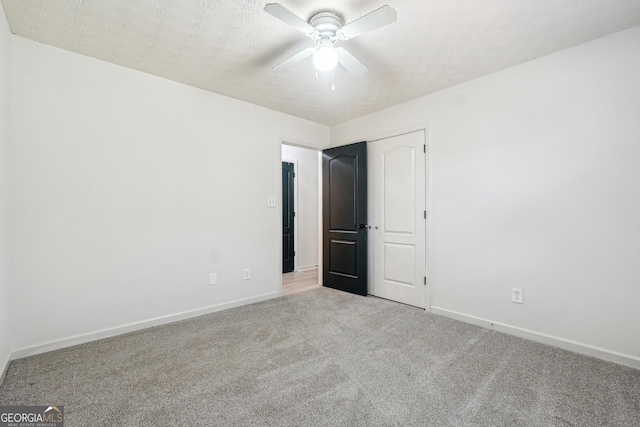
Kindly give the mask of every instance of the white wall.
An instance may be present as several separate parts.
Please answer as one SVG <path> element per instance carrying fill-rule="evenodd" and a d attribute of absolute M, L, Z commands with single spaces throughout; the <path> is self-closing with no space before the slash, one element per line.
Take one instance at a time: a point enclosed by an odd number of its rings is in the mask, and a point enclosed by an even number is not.
<path fill-rule="evenodd" d="M 14 348 L 22 355 L 66 344 L 124 330 L 115 328 L 185 312 L 196 313 L 278 295 L 281 264 L 279 253 L 281 227 L 277 209 L 266 207 L 267 197 L 279 194 L 280 140 L 284 137 L 321 147 L 329 144 L 328 127 L 118 66 L 23 39 L 13 37 L 13 114 L 12 147 L 13 201 L 15 209 L 14 308 Z M 218 274 L 218 285 L 209 287 L 209 272 Z M 251 268 L 251 281 L 242 281 L 242 269 Z"/>
<path fill-rule="evenodd" d="M 0 383 L 2 379 L 3 373 L 7 365 L 11 352 L 10 313 L 10 263 L 11 251 L 9 193 L 9 157 L 10 123 L 11 118 L 10 109 L 11 92 L 10 88 L 11 78 L 11 35 L 3 9 L 0 4 Z"/>
<path fill-rule="evenodd" d="M 296 250 L 296 269 L 301 270 L 308 270 L 317 267 L 318 260 L 318 155 L 319 151 L 287 145 L 282 145 L 282 160 L 296 160 L 298 168 L 296 178 L 297 191 L 296 195 L 297 199 L 297 228 L 294 232 L 297 243 Z"/>
<path fill-rule="evenodd" d="M 615 359 L 619 356 L 640 367 L 640 170 L 640 26 L 354 120 L 332 127 L 332 146 L 344 144 L 420 123 L 429 123 L 430 211 L 430 288 L 433 311 L 481 323 L 487 320 L 504 324 L 505 329 L 544 340 L 547 335 L 585 352 Z M 511 303 L 511 287 L 524 288 L 524 305 Z"/>

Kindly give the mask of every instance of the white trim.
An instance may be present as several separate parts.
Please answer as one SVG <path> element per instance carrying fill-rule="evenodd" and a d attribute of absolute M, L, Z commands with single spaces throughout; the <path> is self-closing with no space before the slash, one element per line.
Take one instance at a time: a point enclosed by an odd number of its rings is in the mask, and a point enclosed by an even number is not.
<path fill-rule="evenodd" d="M 323 157 L 322 150 L 318 150 L 318 158 L 317 156 L 318 164 L 318 231 L 318 246 L 317 253 L 318 257 L 317 261 L 318 275 L 318 285 L 323 286 L 324 261 L 323 258 L 323 180 L 322 157 Z"/>
<path fill-rule="evenodd" d="M 367 224 L 368 228 L 367 233 L 367 294 L 375 296 L 375 267 L 374 263 L 375 247 L 376 242 L 374 228 L 376 220 L 375 215 L 375 209 L 374 194 L 375 190 L 373 181 L 375 171 L 373 159 L 370 152 L 372 149 L 370 140 L 366 140 L 367 148 Z"/>
<path fill-rule="evenodd" d="M 282 181 L 282 163 L 283 159 L 282 152 L 282 147 L 285 141 L 282 137 L 279 137 L 277 147 L 278 152 L 277 156 L 278 160 L 277 167 L 277 196 L 278 204 L 276 208 L 277 212 L 276 213 L 276 252 L 278 254 L 276 267 L 277 275 L 277 288 L 278 296 L 282 296 L 282 281 L 283 259 L 282 228 Z"/>
<path fill-rule="evenodd" d="M 298 141 L 292 138 L 280 137 L 279 154 L 280 162 L 278 168 L 280 172 L 283 159 L 282 154 L 282 145 L 286 145 L 300 148 L 309 149 L 317 152 L 318 158 L 318 244 L 317 265 L 313 266 L 306 266 L 298 267 L 297 271 L 303 271 L 309 269 L 318 268 L 318 285 L 322 287 L 323 279 L 322 277 L 323 271 L 321 267 L 323 262 L 322 241 L 323 235 L 322 214 L 323 216 L 322 205 L 322 151 L 330 147 L 323 147 L 317 146 L 308 142 Z M 279 209 L 278 227 L 280 227 L 278 236 L 280 236 L 278 240 L 279 249 L 278 252 L 280 254 L 279 261 L 279 271 L 282 271 L 282 237 L 281 239 L 282 210 Z M 279 290 L 281 296 L 282 294 L 282 274 L 280 274 L 278 279 L 279 283 Z M 282 188 L 282 174 L 279 172 L 279 189 Z M 280 190 L 280 204 L 282 196 Z"/>
<path fill-rule="evenodd" d="M 325 149 L 330 148 L 330 145 L 325 145 L 317 144 L 307 141 L 303 141 L 291 138 L 279 136 L 280 145 L 287 145 L 291 146 L 319 151 L 321 151 Z"/>
<path fill-rule="evenodd" d="M 0 385 L 2 385 L 8 371 L 9 365 L 12 359 L 12 353 L 10 352 L 5 358 L 5 359 L 2 365 L 0 365 L 1 368 L 0 373 Z"/>
<path fill-rule="evenodd" d="M 429 129 L 429 122 L 424 122 L 422 123 L 418 123 L 410 126 L 388 131 L 378 133 L 374 134 L 362 139 L 368 143 L 383 139 L 389 138 L 397 136 L 422 130 L 425 130 L 426 134 L 426 137 L 430 136 Z"/>
<path fill-rule="evenodd" d="M 38 354 L 72 346 L 136 331 L 152 327 L 171 323 L 220 311 L 263 301 L 270 299 L 279 297 L 279 292 L 269 293 L 197 309 L 190 310 L 146 320 L 131 323 L 124 325 L 73 336 L 12 351 L 11 360 Z"/>
<path fill-rule="evenodd" d="M 286 145 L 309 149 L 317 151 L 318 155 L 318 166 L 319 170 L 318 181 L 319 190 L 318 195 L 319 200 L 318 207 L 319 211 L 318 222 L 318 244 L 319 248 L 318 255 L 318 266 L 322 266 L 322 161 L 322 151 L 330 146 L 321 145 L 286 137 L 279 136 L 278 153 L 278 157 L 279 161 L 277 165 L 278 194 L 279 206 L 282 206 L 282 175 L 281 171 L 283 158 L 282 153 L 282 146 Z M 277 253 L 279 254 L 278 261 L 277 271 L 279 271 L 278 278 L 278 294 L 282 297 L 282 209 L 278 209 L 277 216 Z M 318 281 L 320 286 L 322 283 L 322 269 L 319 267 Z"/>
<path fill-rule="evenodd" d="M 307 265 L 305 266 L 301 266 L 296 269 L 297 272 L 309 271 L 318 269 L 318 265 Z"/>
<path fill-rule="evenodd" d="M 512 335 L 582 354 L 634 368 L 640 370 L 640 358 L 635 356 L 601 348 L 571 340 L 534 331 L 486 319 L 435 306 L 431 306 L 431 314 L 440 315 L 464 322 L 495 330 Z"/>
<path fill-rule="evenodd" d="M 426 270 L 425 274 L 427 278 L 426 281 L 426 303 L 425 310 L 431 313 L 431 299 L 432 281 L 434 269 L 433 244 L 434 240 L 433 235 L 434 225 L 433 220 L 434 216 L 433 213 L 434 209 L 432 185 L 433 181 L 433 168 L 431 150 L 431 143 L 432 137 L 430 124 L 424 124 L 425 133 L 426 157 L 426 173 L 425 177 L 427 181 L 425 189 L 426 193 L 425 198 L 425 209 L 427 213 L 426 232 Z"/>

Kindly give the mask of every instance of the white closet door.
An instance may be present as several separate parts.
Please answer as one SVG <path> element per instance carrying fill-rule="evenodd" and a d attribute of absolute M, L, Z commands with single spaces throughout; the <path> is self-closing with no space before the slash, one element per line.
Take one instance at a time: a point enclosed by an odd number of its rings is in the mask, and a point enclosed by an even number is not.
<path fill-rule="evenodd" d="M 423 308 L 425 308 L 426 296 L 425 276 L 426 272 L 426 221 L 425 217 L 426 177 L 425 133 L 423 130 L 380 140 L 370 143 L 370 159 L 373 163 L 373 195 L 374 212 L 372 224 L 374 253 L 373 266 L 374 277 L 372 289 L 372 294 L 376 296 Z"/>

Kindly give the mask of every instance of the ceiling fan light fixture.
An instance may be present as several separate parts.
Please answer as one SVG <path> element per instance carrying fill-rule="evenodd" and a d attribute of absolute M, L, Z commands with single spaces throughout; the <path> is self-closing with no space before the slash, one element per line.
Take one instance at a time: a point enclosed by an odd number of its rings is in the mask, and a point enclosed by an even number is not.
<path fill-rule="evenodd" d="M 317 71 L 329 71 L 334 69 L 338 62 L 349 72 L 356 77 L 361 76 L 368 71 L 367 67 L 351 54 L 343 47 L 334 48 L 334 44 L 339 40 L 345 41 L 395 22 L 397 18 L 397 12 L 387 5 L 381 7 L 343 26 L 342 16 L 331 10 L 326 10 L 315 13 L 307 22 L 278 3 L 267 3 L 264 8 L 266 12 L 310 38 L 315 42 L 315 47 L 308 47 L 273 67 L 274 70 L 284 70 L 303 61 L 312 55 L 314 64 Z"/>
<path fill-rule="evenodd" d="M 333 44 L 330 40 L 322 40 L 320 43 L 313 56 L 313 62 L 316 69 L 320 71 L 329 71 L 335 68 L 337 64 L 338 60 L 338 56 L 335 48 Z"/>

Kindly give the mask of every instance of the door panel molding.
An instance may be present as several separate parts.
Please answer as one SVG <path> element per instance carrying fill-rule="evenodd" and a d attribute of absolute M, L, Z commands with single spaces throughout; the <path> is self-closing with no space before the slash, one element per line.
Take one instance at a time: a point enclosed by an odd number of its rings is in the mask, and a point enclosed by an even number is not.
<path fill-rule="evenodd" d="M 365 142 L 343 146 L 324 150 L 322 158 L 323 208 L 323 285 L 329 287 L 361 295 L 368 295 L 367 272 L 367 205 L 367 147 Z"/>
<path fill-rule="evenodd" d="M 421 129 L 380 139 L 369 144 L 370 172 L 372 183 L 370 198 L 371 211 L 369 218 L 373 228 L 370 247 L 373 257 L 371 264 L 372 279 L 371 294 L 422 308 L 427 308 L 428 299 L 424 278 L 427 274 L 427 219 L 423 217 L 426 208 L 427 169 L 426 152 L 426 129 Z"/>

